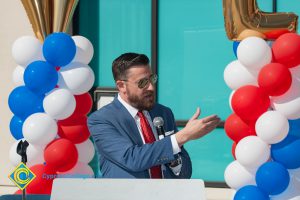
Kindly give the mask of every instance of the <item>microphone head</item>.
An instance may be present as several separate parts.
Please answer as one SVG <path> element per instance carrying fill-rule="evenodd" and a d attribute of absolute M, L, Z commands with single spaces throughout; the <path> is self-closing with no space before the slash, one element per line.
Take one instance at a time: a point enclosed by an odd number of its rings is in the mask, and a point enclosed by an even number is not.
<path fill-rule="evenodd" d="M 162 117 L 156 117 L 153 119 L 153 123 L 155 127 L 162 127 L 164 125 L 164 121 Z"/>

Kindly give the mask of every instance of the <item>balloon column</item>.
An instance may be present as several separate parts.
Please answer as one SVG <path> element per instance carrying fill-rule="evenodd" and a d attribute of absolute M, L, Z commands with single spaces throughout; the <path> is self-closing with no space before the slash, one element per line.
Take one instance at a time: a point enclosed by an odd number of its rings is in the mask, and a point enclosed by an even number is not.
<path fill-rule="evenodd" d="M 225 171 L 225 182 L 232 188 L 237 190 L 234 200 L 249 199 L 256 199 L 263 200 L 267 199 L 286 200 L 291 200 L 297 197 L 300 198 L 300 156 L 298 155 L 300 151 L 300 137 L 299 133 L 300 110 L 300 36 L 294 33 L 285 33 L 275 40 L 271 47 L 264 39 L 257 37 L 248 37 L 238 43 L 234 43 L 234 48 L 238 59 L 228 64 L 224 72 L 224 78 L 226 83 L 233 91 L 230 103 L 233 112 L 227 119 L 225 123 L 225 131 L 229 138 L 233 140 L 233 156 L 235 160 L 229 164 Z"/>
<path fill-rule="evenodd" d="M 18 65 L 13 74 L 13 80 L 17 87 L 10 94 L 8 103 L 11 110 L 14 115 L 11 120 L 10 127 L 12 136 L 17 140 L 11 148 L 9 155 L 11 163 L 15 166 L 21 162 L 21 158 L 16 152 L 16 147 L 19 141 L 25 139 L 30 143 L 27 151 L 28 159 L 27 164 L 37 177 L 27 188 L 28 193 L 50 194 L 52 184 L 54 177 L 94 177 L 93 171 L 88 164 L 92 159 L 95 153 L 93 144 L 89 139 L 90 134 L 87 127 L 87 119 L 86 115 L 90 112 L 92 105 L 92 98 L 88 92 L 94 84 L 94 74 L 92 70 L 88 65 L 93 56 L 93 47 L 91 43 L 87 38 L 80 36 L 74 36 L 72 37 L 65 33 L 58 32 L 47 36 L 43 44 L 36 38 L 29 36 L 25 36 L 18 39 L 14 42 L 12 49 L 12 53 L 15 60 Z"/>

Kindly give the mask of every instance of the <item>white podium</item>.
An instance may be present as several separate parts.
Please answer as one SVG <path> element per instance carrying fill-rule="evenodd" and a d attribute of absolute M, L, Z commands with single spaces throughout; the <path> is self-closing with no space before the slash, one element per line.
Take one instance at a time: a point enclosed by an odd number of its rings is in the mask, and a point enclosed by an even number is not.
<path fill-rule="evenodd" d="M 51 196 L 51 200 L 206 200 L 205 196 L 204 183 L 202 180 L 196 179 L 85 179 L 63 178 L 58 178 L 54 180 Z"/>

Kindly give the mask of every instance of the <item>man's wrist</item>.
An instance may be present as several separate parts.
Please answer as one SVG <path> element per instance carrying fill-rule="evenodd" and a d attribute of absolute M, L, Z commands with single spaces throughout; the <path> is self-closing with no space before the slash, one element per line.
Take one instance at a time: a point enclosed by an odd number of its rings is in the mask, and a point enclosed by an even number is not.
<path fill-rule="evenodd" d="M 184 129 L 182 129 L 182 130 L 176 133 L 175 136 L 176 139 L 179 147 L 182 147 L 188 140 L 187 134 L 184 133 Z"/>

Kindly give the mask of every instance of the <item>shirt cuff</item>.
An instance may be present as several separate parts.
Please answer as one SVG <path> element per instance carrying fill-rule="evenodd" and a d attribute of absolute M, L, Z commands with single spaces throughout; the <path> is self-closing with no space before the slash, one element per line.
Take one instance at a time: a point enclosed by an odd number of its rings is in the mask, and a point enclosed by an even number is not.
<path fill-rule="evenodd" d="M 170 138 L 171 136 L 171 141 L 173 150 L 173 154 L 175 155 L 179 153 L 180 151 L 181 153 L 181 148 L 180 148 L 176 139 L 175 135 L 171 135 Z"/>

